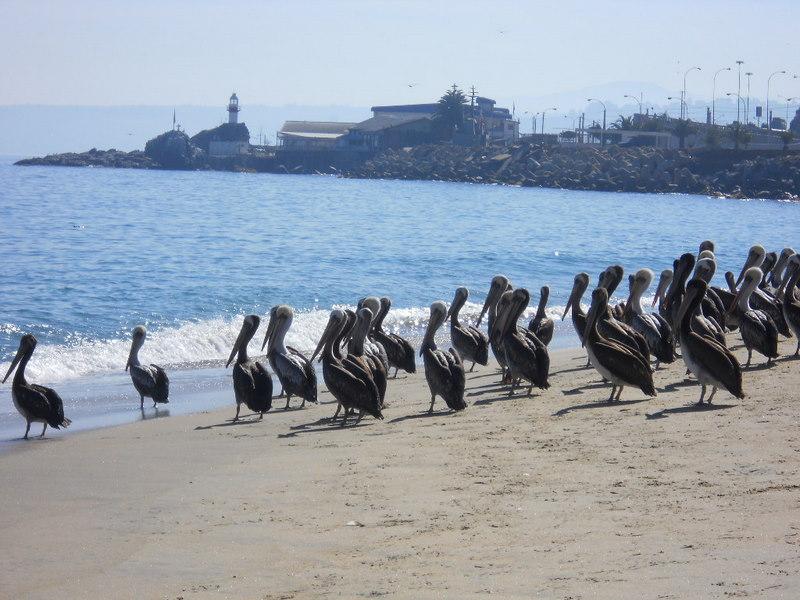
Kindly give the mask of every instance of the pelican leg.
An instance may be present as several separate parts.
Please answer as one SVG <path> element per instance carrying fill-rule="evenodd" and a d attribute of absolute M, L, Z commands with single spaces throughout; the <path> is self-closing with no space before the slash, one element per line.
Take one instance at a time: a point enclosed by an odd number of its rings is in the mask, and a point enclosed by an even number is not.
<path fill-rule="evenodd" d="M 261 413 L 260 411 L 259 421 L 263 420 L 263 414 L 264 416 L 263 410 Z"/>
<path fill-rule="evenodd" d="M 398 374 L 399 368 L 400 367 L 395 367 L 395 372 L 393 378 L 396 379 Z"/>
<path fill-rule="evenodd" d="M 474 362 L 473 362 L 471 367 L 469 371 L 470 373 L 474 371 L 474 368 L 476 363 Z"/>
<path fill-rule="evenodd" d="M 771 366 L 772 358 L 770 357 L 769 356 L 766 364 L 767 366 Z"/>
<path fill-rule="evenodd" d="M 364 412 L 363 410 L 359 410 L 358 416 L 356 421 L 355 424 L 357 425 L 361 420 L 363 418 Z"/>
<path fill-rule="evenodd" d="M 703 400 L 706 392 L 707 386 L 704 384 L 700 384 L 702 385 L 701 390 L 701 395 L 699 400 L 697 404 L 699 405 L 703 405 Z"/>
<path fill-rule="evenodd" d="M 140 397 L 140 409 L 144 410 L 143 409 L 144 396 L 142 394 Z"/>
<path fill-rule="evenodd" d="M 517 384 L 517 380 L 512 378 L 511 383 L 511 387 L 508 394 L 509 397 L 513 396 Z"/>
<path fill-rule="evenodd" d="M 304 397 L 300 408 L 304 408 L 306 403 L 306 399 Z"/>
<path fill-rule="evenodd" d="M 587 356 L 587 361 L 585 369 L 586 368 L 590 368 L 591 366 L 591 362 L 589 358 Z"/>
<path fill-rule="evenodd" d="M 617 388 L 617 386 L 616 384 L 612 384 L 612 388 L 611 393 L 607 401 L 609 403 L 613 402 L 615 393 Z"/>
<path fill-rule="evenodd" d="M 794 354 L 794 356 L 796 356 L 800 355 L 800 337 L 798 340 L 796 351 Z"/>
<path fill-rule="evenodd" d="M 527 396 L 530 397 L 532 396 L 533 385 L 532 383 L 529 387 Z"/>
<path fill-rule="evenodd" d="M 290 401 L 291 395 L 287 393 L 286 398 L 286 404 L 284 408 L 284 410 L 288 410 L 289 408 Z"/>
<path fill-rule="evenodd" d="M 748 358 L 746 364 L 743 366 L 748 367 L 749 367 L 751 363 L 752 353 L 752 349 L 748 349 Z"/>
<path fill-rule="evenodd" d="M 47 429 L 47 423 L 44 423 L 43 429 L 42 432 L 39 437 L 42 438 L 44 437 L 46 429 Z"/>
<path fill-rule="evenodd" d="M 432 394 L 431 399 L 431 403 L 429 408 L 428 413 L 433 413 L 433 409 L 435 400 L 435 394 Z"/>
<path fill-rule="evenodd" d="M 346 424 L 347 419 L 348 415 L 348 411 L 344 409 L 343 414 L 342 421 L 340 425 L 342 427 L 344 427 Z"/>
<path fill-rule="evenodd" d="M 655 365 L 654 370 L 658 370 L 660 367 L 660 360 L 657 359 Z"/>
<path fill-rule="evenodd" d="M 706 400 L 707 404 L 711 404 L 711 402 L 717 390 L 717 387 L 712 387 L 712 391 L 710 395 Z"/>
<path fill-rule="evenodd" d="M 157 408 L 157 403 L 154 399 L 154 402 L 153 407 L 156 408 Z"/>
<path fill-rule="evenodd" d="M 333 417 L 331 417 L 330 421 L 333 422 L 335 421 L 338 416 L 341 409 L 342 409 L 342 405 L 340 401 L 337 405 L 337 408 Z"/>
<path fill-rule="evenodd" d="M 27 440 L 28 438 L 28 434 L 30 429 L 30 425 L 31 425 L 30 421 L 27 421 L 27 425 L 25 433 L 23 439 Z"/>
<path fill-rule="evenodd" d="M 240 405 L 241 404 L 237 403 L 236 410 L 236 414 L 234 418 L 234 421 L 238 421 L 239 417 L 240 409 Z"/>
<path fill-rule="evenodd" d="M 618 402 L 620 401 L 620 397 L 624 386 L 620 385 L 618 388 L 617 394 L 616 397 L 616 401 Z"/>

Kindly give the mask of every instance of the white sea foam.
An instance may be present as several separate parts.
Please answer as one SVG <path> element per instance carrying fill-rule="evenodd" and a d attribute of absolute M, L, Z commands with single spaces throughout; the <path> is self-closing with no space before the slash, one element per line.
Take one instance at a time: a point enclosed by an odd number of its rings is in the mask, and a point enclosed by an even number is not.
<path fill-rule="evenodd" d="M 172 368 L 195 368 L 205 365 L 218 365 L 227 359 L 240 328 L 242 315 L 232 318 L 219 318 L 187 322 L 175 327 L 152 328 L 140 353 L 140 361 Z M 27 370 L 31 380 L 46 383 L 111 372 L 120 372 L 124 369 L 130 347 L 130 338 L 92 340 L 81 338 L 62 344 L 39 344 Z M 309 355 L 312 353 L 327 322 L 329 310 L 316 309 L 296 312 L 294 322 L 287 336 L 286 343 Z M 406 336 L 414 343 L 418 343 L 428 323 L 429 311 L 427 307 L 392 308 L 384 323 L 385 330 Z M 483 305 L 467 301 L 461 312 L 461 321 L 474 325 Z M 267 319 L 263 318 L 261 327 L 250 344 L 249 352 L 252 357 L 260 355 Z M 557 321 L 557 331 L 567 326 L 571 334 L 569 319 L 563 325 L 560 320 L 564 306 L 550 306 L 546 314 Z M 439 342 L 444 345 L 449 343 L 448 327 L 440 329 Z M 526 311 L 520 323 L 527 323 L 535 311 L 535 305 Z M 10 363 L 0 363 L 0 375 L 4 374 Z"/>

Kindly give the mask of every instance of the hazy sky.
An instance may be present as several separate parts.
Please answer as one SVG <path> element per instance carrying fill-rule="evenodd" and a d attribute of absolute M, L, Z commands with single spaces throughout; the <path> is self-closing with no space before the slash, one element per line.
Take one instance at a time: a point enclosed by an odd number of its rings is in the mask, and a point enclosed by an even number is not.
<path fill-rule="evenodd" d="M 674 92 L 680 90 L 683 70 L 697 63 L 705 71 L 690 75 L 690 96 L 710 98 L 712 71 L 742 58 L 753 75 L 754 93 L 765 94 L 767 73 L 780 69 L 800 74 L 800 0 L 661 0 L 554 0 L 523 3 L 482 0 L 478 2 L 287 1 L 282 2 L 142 0 L 66 1 L 0 0 L 0 104 L 159 105 L 219 105 L 235 89 L 248 104 L 337 104 L 363 106 L 391 102 L 425 101 L 438 97 L 448 84 L 475 85 L 480 93 L 504 99 L 526 99 L 620 80 L 650 82 Z M 800 97 L 800 78 L 773 78 L 773 93 Z M 724 73 L 719 76 L 720 88 L 735 89 L 735 75 Z"/>

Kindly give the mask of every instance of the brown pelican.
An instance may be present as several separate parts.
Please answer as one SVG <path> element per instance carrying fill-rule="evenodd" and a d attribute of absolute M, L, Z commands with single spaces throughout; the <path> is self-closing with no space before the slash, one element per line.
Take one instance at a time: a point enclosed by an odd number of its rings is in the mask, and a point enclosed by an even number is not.
<path fill-rule="evenodd" d="M 430 317 L 420 350 L 424 363 L 426 379 L 431 393 L 431 404 L 428 412 L 432 413 L 436 395 L 440 395 L 451 410 L 458 411 L 465 409 L 467 405 L 464 399 L 465 381 L 465 373 L 463 364 L 457 352 L 451 347 L 448 353 L 438 349 L 435 340 L 436 332 L 446 320 L 447 314 L 447 308 L 444 302 L 436 301 L 430 306 Z"/>
<path fill-rule="evenodd" d="M 771 318 L 780 334 L 789 337 L 791 333 L 785 321 L 780 304 L 775 298 L 770 291 L 765 289 L 760 284 L 754 289 L 750 300 L 751 306 L 755 309 L 763 312 Z M 747 270 L 758 267 L 762 272 L 762 283 L 765 273 L 769 270 L 765 268 L 765 260 L 768 255 L 763 247 L 759 245 L 754 245 L 750 249 L 742 270 L 731 291 L 735 291 L 735 286 L 739 285 Z M 733 315 L 734 323 L 738 312 L 727 313 Z"/>
<path fill-rule="evenodd" d="M 726 347 L 725 330 L 725 309 L 723 303 L 712 289 L 707 287 L 715 273 L 716 263 L 713 259 L 704 258 L 696 261 L 694 278 L 703 280 L 707 285 L 706 292 L 702 301 L 695 313 L 694 318 L 701 322 L 693 328 L 701 333 L 704 331 L 713 337 L 722 345 Z"/>
<path fill-rule="evenodd" d="M 572 310 L 572 322 L 577 335 L 583 345 L 584 340 L 584 334 L 586 322 L 586 315 L 581 306 L 580 302 L 589 284 L 589 276 L 586 272 L 581 272 L 574 277 L 573 287 L 563 313 L 562 322 L 568 313 Z"/>
<path fill-rule="evenodd" d="M 416 367 L 415 352 L 412 345 L 405 339 L 398 334 L 388 333 L 383 330 L 383 322 L 391 306 L 391 300 L 387 297 L 380 298 L 381 308 L 375 321 L 374 328 L 374 334 L 375 340 L 381 343 L 385 349 L 390 367 L 395 367 L 395 372 L 394 376 L 396 379 L 398 370 L 402 369 L 408 373 L 416 373 Z"/>
<path fill-rule="evenodd" d="M 555 325 L 553 319 L 546 316 L 545 309 L 549 298 L 550 288 L 547 286 L 542 286 L 540 290 L 540 298 L 536 313 L 530 322 L 528 329 L 535 334 L 538 339 L 542 341 L 547 346 L 552 339 Z"/>
<path fill-rule="evenodd" d="M 800 279 L 800 256 L 796 254 L 789 259 L 787 266 L 786 273 L 781 288 L 783 296 L 782 304 L 782 308 L 785 320 L 797 339 L 798 341 L 795 356 L 800 355 L 800 302 L 795 295 L 794 291 Z"/>
<path fill-rule="evenodd" d="M 754 291 L 758 286 L 763 275 L 759 267 L 751 267 L 745 271 L 741 288 L 737 294 L 735 302 L 729 311 L 736 312 L 743 342 L 748 351 L 748 359 L 745 367 L 750 365 L 753 349 L 767 357 L 767 364 L 771 364 L 771 360 L 778 357 L 777 345 L 778 341 L 778 331 L 774 322 L 771 317 L 761 310 L 753 309 L 749 303 Z"/>
<path fill-rule="evenodd" d="M 659 281 L 652 303 L 653 308 L 658 302 L 658 314 L 669 322 L 669 313 L 665 307 L 665 300 L 667 291 L 670 286 L 674 276 L 672 269 L 666 269 L 661 272 Z"/>
<path fill-rule="evenodd" d="M 792 256 L 796 255 L 794 249 L 788 247 L 783 249 L 770 273 L 769 281 L 774 289 L 780 288 L 784 279 L 783 275 L 788 265 L 788 262 Z"/>
<path fill-rule="evenodd" d="M 715 245 L 713 241 L 709 240 L 704 240 L 699 247 L 699 254 L 701 254 L 705 251 L 709 251 L 714 254 L 715 250 Z"/>
<path fill-rule="evenodd" d="M 369 374 L 378 389 L 381 405 L 383 409 L 387 383 L 387 372 L 382 361 L 375 351 L 366 348 L 367 336 L 373 322 L 373 313 L 366 305 L 356 312 L 356 323 L 352 331 L 348 346 L 348 359 L 356 364 L 360 369 Z"/>
<path fill-rule="evenodd" d="M 684 253 L 681 257 L 673 262 L 673 278 L 662 302 L 663 309 L 668 313 L 665 316 L 671 325 L 677 341 L 679 337 L 680 325 L 678 319 L 678 314 L 685 292 L 685 288 L 686 282 L 691 274 L 696 262 L 694 255 L 690 253 Z"/>
<path fill-rule="evenodd" d="M 366 336 L 365 341 L 366 352 L 374 356 L 381 362 L 384 372 L 388 374 L 390 367 L 387 353 L 383 345 L 375 338 L 374 333 L 378 316 L 382 309 L 381 300 L 377 297 L 371 296 L 363 299 L 359 308 L 364 307 L 370 309 L 371 319 Z"/>
<path fill-rule="evenodd" d="M 628 299 L 626 303 L 625 320 L 630 326 L 644 336 L 650 350 L 656 358 L 656 368 L 658 368 L 661 362 L 670 363 L 675 362 L 674 340 L 671 328 L 666 319 L 657 314 L 647 314 L 642 311 L 641 298 L 652 282 L 653 272 L 648 269 L 641 269 L 635 274 Z"/>
<path fill-rule="evenodd" d="M 265 367 L 259 362 L 248 358 L 247 347 L 260 325 L 260 318 L 256 315 L 247 315 L 244 319 L 240 332 L 235 342 L 226 365 L 226 369 L 236 357 L 236 362 L 233 369 L 233 383 L 236 401 L 236 413 L 234 421 L 238 420 L 242 402 L 252 411 L 259 414 L 259 419 L 263 419 L 263 413 L 269 411 L 272 405 L 272 390 L 273 386 L 271 378 Z"/>
<path fill-rule="evenodd" d="M 46 429 L 48 425 L 56 429 L 69 426 L 72 421 L 64 416 L 63 401 L 53 389 L 38 385 L 28 383 L 25 378 L 25 369 L 32 355 L 37 344 L 36 338 L 31 334 L 24 334 L 21 339 L 18 350 L 3 380 L 3 384 L 13 371 L 17 368 L 12 384 L 12 400 L 17 410 L 26 419 L 26 428 L 24 439 L 27 439 L 31 424 L 35 422 L 43 423 L 43 428 L 40 437 L 44 437 Z"/>
<path fill-rule="evenodd" d="M 454 347 L 459 354 L 462 362 L 469 361 L 473 362 L 469 372 L 473 372 L 476 362 L 484 366 L 488 364 L 488 357 L 489 343 L 487 335 L 475 327 L 468 325 L 462 325 L 459 320 L 460 310 L 468 299 L 469 293 L 467 287 L 458 287 L 447 315 L 451 319 L 450 326 L 451 339 Z"/>
<path fill-rule="evenodd" d="M 530 382 L 528 393 L 530 397 L 534 386 L 543 389 L 549 388 L 548 378 L 549 372 L 549 355 L 546 345 L 531 331 L 518 328 L 517 322 L 527 307 L 530 299 L 529 292 L 522 287 L 513 291 L 508 309 L 504 311 L 493 333 L 498 339 L 498 345 L 502 347 L 512 382 L 509 396 L 513 395 L 518 380 L 524 379 Z"/>
<path fill-rule="evenodd" d="M 340 358 L 337 351 L 347 319 L 343 310 L 336 309 L 331 312 L 328 323 L 312 356 L 311 361 L 322 350 L 321 360 L 323 365 L 323 375 L 327 388 L 338 402 L 337 414 L 342 406 L 345 410 L 341 426 L 345 425 L 350 411 L 358 411 L 357 424 L 366 412 L 377 419 L 383 419 L 379 394 L 378 390 L 370 376 L 353 362 Z"/>
<path fill-rule="evenodd" d="M 723 387 L 740 400 L 744 398 L 741 369 L 737 360 L 727 348 L 712 338 L 693 330 L 694 320 L 692 316 L 699 307 L 707 288 L 706 282 L 701 279 L 693 279 L 688 283 L 685 296 L 679 313 L 682 344 L 682 357 L 689 371 L 696 376 L 702 387 L 701 395 L 698 404 L 703 404 L 707 386 L 712 386 L 712 391 L 706 402 L 710 403 L 718 388 Z"/>
<path fill-rule="evenodd" d="M 134 328 L 132 334 L 132 343 L 128 360 L 125 367 L 126 372 L 129 368 L 133 384 L 140 397 L 140 409 L 143 409 L 144 397 L 153 398 L 154 408 L 159 403 L 168 403 L 169 389 L 169 379 L 163 368 L 155 364 L 141 365 L 138 357 L 138 353 L 146 338 L 146 328 L 140 325 Z"/>
<path fill-rule="evenodd" d="M 649 364 L 650 356 L 650 350 L 643 336 L 623 321 L 624 309 L 624 302 L 607 311 L 605 315 L 597 315 L 598 325 L 601 329 L 600 335 L 637 349 L 646 359 Z M 609 295 L 618 286 L 623 274 L 622 267 L 615 265 L 605 270 L 602 276 L 599 287 L 606 289 Z"/>
<path fill-rule="evenodd" d="M 289 408 L 292 395 L 302 398 L 301 409 L 307 401 L 317 404 L 317 377 L 311 362 L 300 351 L 285 345 L 285 337 L 291 326 L 294 314 L 292 308 L 287 305 L 278 305 L 271 310 L 269 323 L 262 347 L 262 352 L 267 346 L 267 358 L 272 369 L 278 378 L 286 397 L 285 410 Z"/>
<path fill-rule="evenodd" d="M 502 298 L 512 287 L 508 279 L 502 275 L 496 275 L 491 282 L 490 288 L 479 316 L 476 326 L 480 326 L 484 314 L 488 315 L 487 327 L 489 334 L 490 345 L 494 355 L 504 372 L 506 367 L 504 353 L 500 347 L 495 344 L 492 333 L 496 325 L 498 315 L 499 315 L 498 307 Z"/>
<path fill-rule="evenodd" d="M 597 328 L 599 317 L 608 313 L 608 291 L 601 286 L 592 292 L 592 303 L 587 318 L 584 341 L 591 363 L 605 379 L 612 383 L 612 389 L 608 402 L 619 401 L 623 389 L 625 385 L 639 387 L 647 396 L 655 396 L 656 392 L 653 382 L 652 373 L 648 360 L 638 349 L 604 337 Z"/>

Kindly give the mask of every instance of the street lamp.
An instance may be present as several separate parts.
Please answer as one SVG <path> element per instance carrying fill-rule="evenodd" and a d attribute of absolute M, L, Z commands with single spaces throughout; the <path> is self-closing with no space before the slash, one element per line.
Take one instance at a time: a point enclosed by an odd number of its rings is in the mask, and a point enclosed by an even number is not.
<path fill-rule="evenodd" d="M 688 73 L 694 70 L 702 71 L 701 67 L 691 67 L 685 72 L 683 80 L 683 87 L 682 96 L 683 100 L 686 105 L 686 113 L 688 113 L 688 104 L 686 104 L 686 81 Z M 688 118 L 688 114 L 684 114 L 683 109 L 681 119 Z"/>
<path fill-rule="evenodd" d="M 749 125 L 750 106 L 751 88 L 751 76 L 754 74 L 751 72 L 746 72 L 745 74 L 747 77 L 747 96 L 745 106 L 745 124 Z"/>
<path fill-rule="evenodd" d="M 790 103 L 799 99 L 796 97 L 792 97 L 790 98 L 786 98 L 786 118 L 787 130 L 789 127 L 789 115 Z"/>
<path fill-rule="evenodd" d="M 536 131 L 536 119 L 539 114 L 538 112 L 534 113 L 533 113 L 529 111 L 524 111 L 524 114 L 530 114 L 531 116 L 532 128 L 532 135 L 535 135 Z"/>
<path fill-rule="evenodd" d="M 542 117 L 541 126 L 541 132 L 544 136 L 544 131 L 545 115 L 547 111 L 552 110 L 552 111 L 559 110 L 555 107 L 551 107 L 553 108 L 548 108 L 544 109 L 541 113 Z"/>
<path fill-rule="evenodd" d="M 735 148 L 737 151 L 739 148 L 740 135 L 739 134 L 741 130 L 741 124 L 739 120 L 737 120 L 735 128 L 735 136 L 734 140 Z M 744 101 L 739 93 L 728 92 L 725 96 L 731 96 L 736 95 L 738 99 L 737 100 L 737 115 L 739 111 L 739 104 Z"/>
<path fill-rule="evenodd" d="M 601 147 L 602 145 L 604 148 L 605 142 L 606 118 L 607 112 L 606 105 L 600 100 L 592 98 L 588 98 L 586 102 L 596 102 L 600 103 L 603 107 L 603 124 L 601 132 Z"/>
<path fill-rule="evenodd" d="M 712 125 L 715 125 L 715 101 L 716 79 L 718 74 L 723 71 L 732 71 L 731 67 L 726 67 L 720 69 L 716 71 L 713 77 L 712 105 Z"/>
<path fill-rule="evenodd" d="M 771 130 L 771 117 L 769 107 L 770 82 L 773 76 L 779 74 L 786 74 L 786 70 L 780 70 L 782 71 L 777 71 L 773 73 L 768 77 L 767 84 L 766 109 L 768 124 L 767 130 Z"/>
<path fill-rule="evenodd" d="M 639 104 L 639 114 L 642 114 L 643 98 L 643 93 L 640 93 L 640 96 L 637 98 L 636 96 L 625 94 L 624 97 L 627 98 L 632 99 Z"/>

